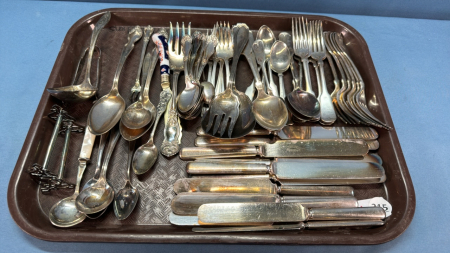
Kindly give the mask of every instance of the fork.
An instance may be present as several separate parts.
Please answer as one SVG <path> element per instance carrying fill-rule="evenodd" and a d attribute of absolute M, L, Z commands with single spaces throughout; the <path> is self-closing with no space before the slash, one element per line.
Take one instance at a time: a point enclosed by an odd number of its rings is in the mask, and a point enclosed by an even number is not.
<path fill-rule="evenodd" d="M 317 20 L 310 23 L 310 29 L 309 33 L 311 40 L 311 48 L 310 57 L 317 61 L 318 66 L 320 71 L 320 82 L 318 79 L 319 93 L 318 99 L 320 104 L 320 122 L 325 125 L 333 124 L 336 120 L 336 115 L 333 104 L 332 99 L 327 89 L 325 78 L 324 69 L 324 65 L 323 60 L 326 59 L 326 51 L 323 34 L 323 26 L 321 20 Z"/>
<path fill-rule="evenodd" d="M 230 72 L 229 69 L 229 60 L 233 55 L 233 43 L 231 33 L 230 25 L 222 22 L 216 24 L 217 32 L 216 36 L 218 39 L 218 43 L 216 47 L 216 56 L 219 62 L 219 77 L 217 81 L 216 86 L 215 94 L 221 94 L 224 90 L 224 84 L 222 76 L 220 75 L 223 71 L 224 63 L 226 70 L 226 83 L 228 84 Z"/>
<path fill-rule="evenodd" d="M 309 35 L 309 28 L 308 21 L 302 17 L 300 22 L 300 18 L 297 19 L 293 18 L 292 21 L 292 31 L 294 54 L 301 58 L 302 63 L 305 76 L 305 91 L 315 95 L 314 91 L 312 89 L 311 85 L 311 81 L 309 69 L 309 58 L 310 56 L 312 43 L 311 38 Z"/>
<path fill-rule="evenodd" d="M 176 108 L 176 101 L 178 81 L 180 73 L 184 70 L 184 62 L 183 60 L 184 56 L 180 40 L 180 35 L 179 22 L 176 23 L 175 38 L 174 40 L 174 30 L 171 21 L 170 23 L 170 29 L 168 41 L 168 51 L 170 67 L 173 73 L 172 90 L 173 95 L 167 107 L 164 119 L 165 123 L 164 134 L 164 139 L 161 145 L 161 153 L 167 157 L 175 155 L 179 150 L 179 146 L 181 142 L 182 134 L 182 129 Z M 183 38 L 186 34 L 184 23 L 182 21 L 181 38 Z M 187 30 L 187 35 L 190 35 L 191 27 L 191 23 L 189 23 Z"/>
<path fill-rule="evenodd" d="M 211 133 L 211 135 L 216 135 L 220 128 L 220 136 L 223 136 L 227 127 L 228 127 L 228 135 L 231 139 L 233 129 L 239 115 L 239 108 L 240 104 L 238 96 L 233 92 L 234 84 L 234 77 L 231 77 L 231 82 L 227 82 L 227 86 L 226 90 L 218 94 L 213 100 L 210 107 L 208 123 L 206 127 L 205 131 Z M 224 27 L 221 22 L 219 27 L 216 23 L 218 30 L 218 43 L 216 47 L 216 54 L 219 59 L 221 65 L 221 69 L 218 76 L 221 77 L 224 61 L 228 67 L 228 60 L 233 57 L 234 49 L 234 45 L 231 34 L 231 29 L 228 27 Z M 216 88 L 216 92 L 220 83 L 219 79 Z M 227 66 L 227 78 L 228 76 L 229 69 Z M 240 31 L 237 28 L 236 32 Z M 210 131 L 212 127 L 212 133 Z"/>
<path fill-rule="evenodd" d="M 143 42 L 143 46 L 140 59 L 137 76 L 136 77 L 135 83 L 131 90 L 132 94 L 131 99 L 131 101 L 136 101 L 142 88 L 140 83 L 140 79 L 143 62 L 145 55 L 146 49 L 151 35 L 153 31 L 153 27 L 149 25 L 150 26 L 145 27 L 144 30 Z"/>

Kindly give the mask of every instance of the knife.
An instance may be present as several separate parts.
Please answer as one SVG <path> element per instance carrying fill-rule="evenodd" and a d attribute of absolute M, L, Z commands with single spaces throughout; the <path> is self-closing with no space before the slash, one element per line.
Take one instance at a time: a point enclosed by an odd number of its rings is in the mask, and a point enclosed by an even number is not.
<path fill-rule="evenodd" d="M 346 161 L 336 162 L 310 161 L 300 162 L 274 161 L 270 167 L 263 164 L 239 163 L 232 164 L 228 163 L 196 162 L 189 162 L 187 165 L 187 172 L 191 174 L 270 174 L 273 180 L 281 182 L 294 182 L 299 185 L 340 185 L 363 184 L 383 183 L 386 179 L 385 170 L 380 164 L 368 162 L 350 162 Z"/>
<path fill-rule="evenodd" d="M 287 224 L 267 225 L 253 226 L 219 227 L 195 227 L 191 230 L 194 232 L 208 233 L 229 232 L 235 232 L 268 231 L 279 231 L 294 230 L 313 229 L 345 227 L 354 227 L 381 226 L 386 223 L 382 220 L 347 220 L 345 221 L 323 221 L 301 222 L 294 224 Z"/>
<path fill-rule="evenodd" d="M 203 204 L 198 210 L 198 224 L 204 224 L 240 223 L 295 222 L 313 220 L 384 220 L 386 215 L 384 209 L 380 207 L 354 208 L 337 208 L 333 209 L 323 208 L 306 208 L 300 203 L 215 203 L 211 204 Z"/>
<path fill-rule="evenodd" d="M 269 131 L 265 129 L 255 129 L 250 132 L 247 136 L 265 136 L 273 134 L 281 139 L 285 140 L 292 139 L 353 139 L 376 140 L 379 136 L 377 131 L 370 127 L 333 127 L 311 126 L 301 126 L 296 125 L 292 126 L 285 126 L 282 130 L 273 132 Z M 197 136 L 210 136 L 205 133 L 200 126 L 197 130 Z"/>
<path fill-rule="evenodd" d="M 171 203 L 171 208 L 172 212 L 178 215 L 197 215 L 197 212 L 200 206 L 204 204 L 215 203 L 238 203 L 261 202 L 284 203 L 300 203 L 307 208 L 348 208 L 357 207 L 357 201 L 355 197 L 351 196 L 286 196 L 282 197 L 275 194 L 260 194 L 238 193 L 223 193 L 185 192 L 179 194 L 174 197 Z"/>
<path fill-rule="evenodd" d="M 267 143 L 275 143 L 270 138 L 250 136 L 244 137 L 233 139 L 223 139 L 212 137 L 197 137 L 194 142 L 196 147 L 202 147 L 225 146 L 256 146 L 263 145 Z M 368 145 L 369 150 L 377 150 L 379 147 L 379 142 L 376 140 L 365 140 Z"/>
<path fill-rule="evenodd" d="M 227 179 L 215 178 L 183 178 L 176 181 L 173 186 L 174 192 L 178 194 L 185 192 L 199 192 L 234 193 L 272 194 L 293 195 L 302 196 L 354 196 L 354 189 L 350 186 L 278 186 L 270 181 L 270 179 L 246 178 Z"/>
<path fill-rule="evenodd" d="M 261 156 L 262 157 L 288 157 L 292 158 L 297 157 L 334 157 L 357 156 L 361 156 L 368 153 L 368 145 L 364 140 L 356 139 L 313 139 L 309 140 L 281 140 L 271 144 L 265 144 L 257 146 L 242 146 L 232 147 L 228 146 L 224 147 L 220 146 L 210 148 L 200 147 L 189 147 L 183 148 L 180 152 L 180 158 L 184 160 L 204 158 L 226 158 L 249 157 Z"/>

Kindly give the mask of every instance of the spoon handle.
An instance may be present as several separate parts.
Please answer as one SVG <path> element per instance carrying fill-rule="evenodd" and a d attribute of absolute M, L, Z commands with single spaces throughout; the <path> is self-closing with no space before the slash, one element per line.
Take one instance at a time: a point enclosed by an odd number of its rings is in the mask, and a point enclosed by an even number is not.
<path fill-rule="evenodd" d="M 119 129 L 113 129 L 112 132 L 113 132 L 110 137 L 110 141 L 108 145 L 108 150 L 107 148 L 106 156 L 103 162 L 101 174 L 100 178 L 102 178 L 106 179 L 106 174 L 109 162 L 115 146 L 120 136 L 120 131 L 117 130 Z"/>
<path fill-rule="evenodd" d="M 171 103 L 167 106 L 164 121 L 165 125 L 164 132 L 164 139 L 161 145 L 161 152 L 164 156 L 169 157 L 174 155 L 178 153 L 182 134 L 182 129 L 178 115 L 176 109 L 174 95 L 169 103 Z M 174 94 L 176 94 L 176 88 L 180 71 L 174 71 L 173 76 L 173 84 Z"/>
<path fill-rule="evenodd" d="M 142 36 L 142 29 L 138 26 L 136 26 L 129 32 L 128 37 L 128 41 L 124 48 L 120 57 L 119 63 L 116 70 L 111 90 L 117 90 L 118 88 L 118 83 L 120 74 L 124 64 L 128 56 L 133 49 L 134 47 L 135 42 L 141 38 Z"/>
<path fill-rule="evenodd" d="M 233 27 L 233 58 L 228 81 L 227 88 L 235 85 L 236 74 L 237 66 L 239 59 L 239 57 L 243 51 L 249 39 L 249 28 L 246 24 L 242 23 L 239 23 Z"/>
<path fill-rule="evenodd" d="M 100 142 L 99 146 L 97 162 L 96 169 L 94 174 L 94 178 L 97 179 L 100 177 L 102 161 L 103 154 L 109 134 L 109 131 L 100 136 Z"/>
<path fill-rule="evenodd" d="M 145 56 L 146 49 L 149 41 L 150 35 L 151 35 L 153 31 L 153 27 L 151 27 L 150 25 L 144 28 L 143 47 L 141 53 L 138 70 L 135 82 L 135 86 L 138 87 L 140 86 L 140 80 L 142 68 Z"/>
<path fill-rule="evenodd" d="M 96 137 L 96 135 L 94 135 L 90 132 L 88 128 L 86 128 L 83 140 L 82 149 L 81 147 L 80 155 L 78 159 L 79 163 L 76 182 L 75 190 L 74 194 L 78 194 L 79 192 L 82 177 L 86 168 L 87 162 L 89 161 L 92 150 Z"/>
<path fill-rule="evenodd" d="M 129 141 L 128 159 L 127 164 L 127 181 L 129 181 L 131 180 L 130 173 L 132 166 L 131 167 L 132 162 L 133 154 L 135 146 L 136 141 L 134 139 L 133 141 Z"/>
<path fill-rule="evenodd" d="M 281 99 L 282 97 L 283 101 L 286 97 L 284 82 L 283 78 L 283 74 L 280 74 L 278 75 L 279 79 L 279 88 L 280 90 L 279 95 Z"/>
<path fill-rule="evenodd" d="M 145 101 L 144 100 L 149 98 L 149 93 L 150 85 L 153 74 L 158 58 L 158 53 L 156 48 L 154 48 L 151 55 L 149 67 L 146 71 L 147 71 L 147 78 L 145 84 L 141 93 L 141 101 Z"/>
<path fill-rule="evenodd" d="M 104 27 L 110 20 L 111 16 L 111 12 L 106 12 L 98 21 L 95 25 L 95 27 L 92 33 L 91 39 L 89 47 L 89 51 L 87 61 L 85 79 L 91 85 L 90 76 L 91 63 L 92 59 L 96 41 L 101 31 Z"/>

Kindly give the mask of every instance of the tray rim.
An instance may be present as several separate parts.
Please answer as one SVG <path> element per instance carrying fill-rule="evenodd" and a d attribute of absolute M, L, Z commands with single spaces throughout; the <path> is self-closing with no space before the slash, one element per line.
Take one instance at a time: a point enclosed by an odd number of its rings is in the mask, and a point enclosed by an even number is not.
<path fill-rule="evenodd" d="M 44 114 L 45 102 L 51 97 L 46 90 L 56 79 L 62 62 L 68 50 L 66 46 L 73 38 L 75 29 L 80 25 L 88 20 L 103 14 L 108 11 L 113 12 L 141 12 L 154 13 L 161 12 L 174 13 L 207 14 L 263 16 L 279 17 L 283 15 L 299 16 L 299 13 L 256 12 L 236 11 L 203 10 L 162 9 L 132 8 L 108 8 L 92 12 L 82 17 L 70 27 L 65 37 L 53 67 L 25 139 L 24 144 L 19 155 L 8 185 L 7 200 L 10 213 L 16 224 L 26 233 L 36 238 L 48 241 L 89 242 L 115 242 L 178 243 L 223 243 L 246 244 L 303 244 L 320 245 L 324 244 L 337 245 L 341 244 L 348 245 L 381 244 L 392 240 L 398 237 L 408 228 L 414 216 L 416 204 L 415 192 L 405 160 L 384 95 L 379 98 L 381 103 L 386 104 L 386 109 L 382 107 L 380 109 L 387 122 L 393 129 L 390 135 L 390 140 L 394 147 L 395 156 L 399 165 L 399 171 L 407 192 L 407 210 L 397 227 L 381 234 L 377 234 L 377 238 L 370 238 L 360 235 L 350 237 L 339 234 L 333 235 L 333 240 L 317 242 L 313 235 L 302 235 L 302 241 L 296 241 L 298 235 L 284 236 L 281 241 L 276 237 L 254 237 L 252 233 L 241 235 L 237 238 L 234 234 L 208 234 L 207 238 L 185 233 L 175 235 L 170 233 L 152 234 L 142 233 L 129 235 L 126 228 L 116 233 L 96 233 L 96 231 L 88 230 L 82 234 L 76 232 L 66 231 L 62 234 L 50 233 L 39 227 L 33 226 L 27 222 L 15 200 L 15 191 L 19 178 L 19 174 L 23 172 L 25 161 L 30 152 L 32 140 L 36 137 L 38 126 L 44 118 L 39 116 Z M 364 38 L 356 29 L 344 22 L 331 17 L 308 13 L 304 15 L 328 19 L 346 28 L 358 38 L 362 43 L 361 45 L 367 53 L 364 57 L 370 72 L 374 72 L 374 83 L 382 90 L 368 46 Z M 169 226 L 171 225 L 155 225 L 150 227 Z M 192 233 L 189 226 L 186 232 Z"/>

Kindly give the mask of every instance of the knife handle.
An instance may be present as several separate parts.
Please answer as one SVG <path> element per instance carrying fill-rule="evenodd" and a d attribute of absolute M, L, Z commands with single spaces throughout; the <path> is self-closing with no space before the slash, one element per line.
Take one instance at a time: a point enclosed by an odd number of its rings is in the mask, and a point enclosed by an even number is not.
<path fill-rule="evenodd" d="M 333 197 L 325 196 L 285 196 L 281 198 L 281 203 L 301 203 L 304 207 L 309 208 L 357 208 L 357 199 L 352 196 L 331 196 Z"/>
<path fill-rule="evenodd" d="M 269 173 L 269 167 L 263 164 L 241 163 L 229 163 L 199 162 L 189 162 L 186 167 L 187 169 L 187 173 L 192 174 L 240 174 L 238 175 L 245 174 L 265 174 Z"/>
<path fill-rule="evenodd" d="M 354 188 L 350 186 L 304 186 L 286 185 L 278 186 L 278 193 L 284 195 L 310 196 L 354 196 Z"/>
<path fill-rule="evenodd" d="M 382 220 L 386 218 L 386 214 L 384 209 L 380 207 L 366 207 L 364 208 L 342 208 L 332 209 L 312 208 L 308 210 L 308 220 Z"/>
<path fill-rule="evenodd" d="M 349 227 L 370 226 L 381 226 L 385 224 L 386 223 L 382 220 L 346 220 L 342 221 L 314 221 L 305 223 L 305 227 L 311 229 L 329 228 L 338 227 Z"/>
<path fill-rule="evenodd" d="M 188 147 L 181 149 L 179 156 L 183 160 L 203 159 L 208 158 L 228 158 L 251 157 L 256 157 L 259 153 L 257 148 L 253 146 L 247 146 L 243 147 L 236 146 L 232 147 L 217 147 L 213 148 L 199 147 Z"/>

